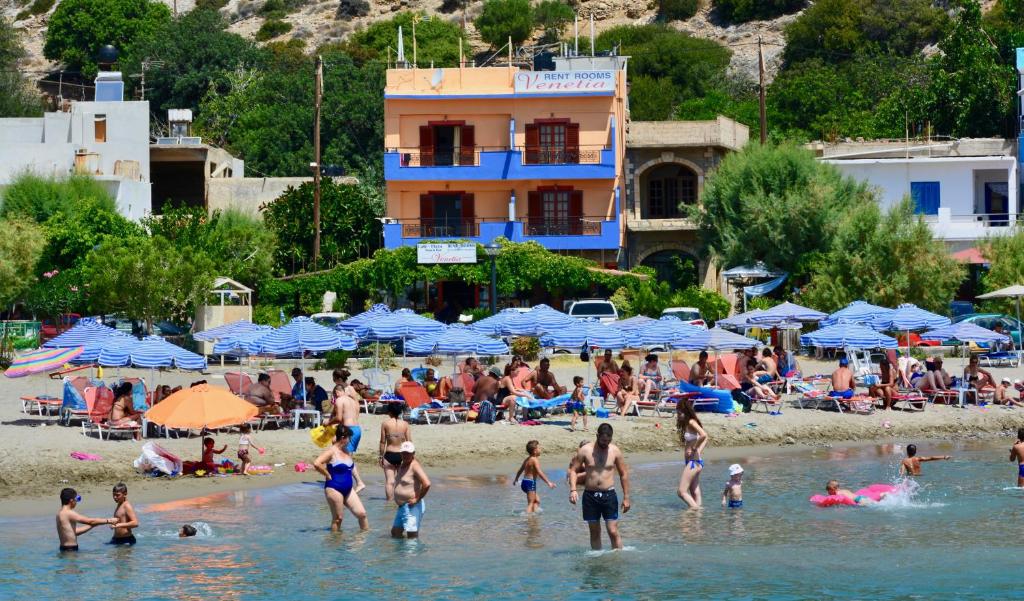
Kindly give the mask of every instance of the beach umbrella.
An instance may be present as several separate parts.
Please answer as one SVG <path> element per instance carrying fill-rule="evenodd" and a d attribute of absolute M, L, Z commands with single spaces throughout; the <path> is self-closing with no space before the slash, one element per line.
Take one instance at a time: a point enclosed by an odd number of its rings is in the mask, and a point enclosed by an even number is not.
<path fill-rule="evenodd" d="M 361 325 L 355 328 L 354 332 L 360 339 L 375 340 L 392 340 L 409 338 L 426 335 L 442 331 L 446 328 L 445 324 L 430 318 L 419 315 L 408 309 L 401 309 L 393 312 L 381 313 L 368 319 Z"/>
<path fill-rule="evenodd" d="M 94 319 L 86 317 L 79 320 L 73 327 L 43 344 L 43 348 L 55 348 L 86 347 L 100 341 L 113 336 L 124 337 L 128 335 L 113 328 L 101 324 Z M 80 356 L 76 359 L 81 362 L 95 359 L 96 357 Z"/>
<path fill-rule="evenodd" d="M 642 315 L 638 315 L 630 318 L 615 321 L 609 324 L 609 326 L 629 331 L 635 331 L 652 322 L 657 321 L 656 319 Z"/>
<path fill-rule="evenodd" d="M 752 326 L 750 319 L 755 316 L 759 315 L 765 311 L 757 308 L 719 320 L 715 323 L 716 327 L 725 327 L 746 328 Z"/>
<path fill-rule="evenodd" d="M 473 330 L 488 335 L 500 335 L 505 324 L 513 318 L 521 314 L 521 312 L 511 308 L 502 310 L 495 314 L 475 322 L 471 323 L 468 327 Z"/>
<path fill-rule="evenodd" d="M 569 316 L 546 305 L 538 305 L 529 312 L 510 318 L 501 331 L 503 335 L 538 336 L 561 329 L 573 327 L 581 322 L 577 319 Z"/>
<path fill-rule="evenodd" d="M 296 355 L 303 356 L 305 352 L 321 352 L 340 349 L 350 351 L 357 348 L 355 338 L 344 332 L 323 326 L 306 317 L 295 317 L 286 325 L 269 331 L 247 343 L 248 354 L 271 355 Z"/>
<path fill-rule="evenodd" d="M 469 354 L 502 355 L 509 353 L 509 347 L 505 342 L 480 333 L 460 324 L 449 325 L 445 330 L 410 340 L 407 345 L 409 351 L 416 354 Z"/>
<path fill-rule="evenodd" d="M 739 335 L 720 328 L 716 327 L 708 330 L 699 329 L 688 337 L 679 340 L 673 345 L 678 348 L 686 350 L 701 350 L 728 351 L 740 349 L 747 349 L 757 346 L 764 346 L 759 340 Z"/>
<path fill-rule="evenodd" d="M 146 411 L 145 416 L 149 421 L 165 427 L 187 429 L 209 429 L 241 424 L 255 417 L 258 413 L 257 407 L 233 394 L 227 389 L 206 384 L 199 385 L 181 390 L 172 394 Z"/>
<path fill-rule="evenodd" d="M 97 360 L 100 365 L 117 367 L 130 366 L 154 369 L 164 367 L 174 367 L 187 370 L 204 370 L 207 366 L 206 358 L 169 342 L 159 336 L 151 335 L 140 340 L 133 337 L 126 337 L 122 339 L 111 339 L 99 345 L 100 349 Z"/>
<path fill-rule="evenodd" d="M 356 329 L 362 326 L 367 321 L 375 318 L 384 313 L 390 313 L 391 311 L 387 305 L 381 304 L 374 304 L 369 310 L 356 315 L 338 323 L 335 328 L 347 332 L 354 333 Z"/>
<path fill-rule="evenodd" d="M 684 322 L 675 317 L 667 316 L 660 319 L 650 321 L 636 331 L 636 337 L 640 345 L 647 346 L 659 345 L 676 346 L 677 342 L 685 339 L 697 333 L 706 330 Z"/>
<path fill-rule="evenodd" d="M 822 327 L 834 325 L 842 321 L 849 323 L 857 323 L 871 325 L 876 321 L 883 320 L 892 314 L 894 310 L 892 309 L 871 304 L 861 300 L 857 300 L 850 303 L 845 307 L 829 315 L 819 323 Z"/>
<path fill-rule="evenodd" d="M 257 331 L 269 329 L 270 326 L 258 325 L 246 320 L 240 320 L 214 327 L 194 334 L 193 338 L 198 341 L 211 342 L 222 339 L 228 338 L 251 331 Z"/>
<path fill-rule="evenodd" d="M 1024 345 L 1024 332 L 1021 331 L 1022 326 L 1021 321 L 1021 304 L 1020 300 L 1024 293 L 1024 285 L 1013 285 L 1001 289 L 978 296 L 978 299 L 1014 298 L 1016 302 L 1016 315 L 1018 323 L 1018 341 Z"/>
<path fill-rule="evenodd" d="M 829 348 L 868 349 L 881 348 L 894 349 L 898 347 L 897 339 L 885 335 L 863 324 L 842 321 L 820 329 L 800 337 L 801 344 L 808 346 Z"/>
<path fill-rule="evenodd" d="M 961 342 L 990 343 L 996 342 L 1005 343 L 1009 341 L 1010 337 L 968 322 L 960 322 L 920 334 L 922 339 L 935 340 L 956 340 Z"/>
<path fill-rule="evenodd" d="M 950 325 L 951 319 L 922 309 L 911 303 L 906 303 L 900 305 L 889 314 L 879 318 L 872 322 L 871 326 L 878 330 L 899 331 L 906 332 L 907 344 L 907 356 L 910 357 L 910 331 L 941 327 Z"/>
<path fill-rule="evenodd" d="M 57 369 L 76 358 L 84 351 L 83 347 L 40 349 L 26 353 L 16 357 L 4 373 L 6 377 L 13 378 L 26 376 L 37 373 L 48 372 Z"/>
<path fill-rule="evenodd" d="M 750 317 L 749 320 L 752 324 L 760 326 L 776 326 L 780 324 L 796 322 L 817 322 L 828 317 L 825 313 L 789 302 L 785 302 L 770 308 Z"/>
<path fill-rule="evenodd" d="M 630 344 L 630 337 L 624 332 L 619 329 L 603 324 L 596 320 L 578 321 L 574 327 L 551 331 L 540 338 L 540 345 L 546 347 L 583 347 L 609 349 L 624 348 Z"/>

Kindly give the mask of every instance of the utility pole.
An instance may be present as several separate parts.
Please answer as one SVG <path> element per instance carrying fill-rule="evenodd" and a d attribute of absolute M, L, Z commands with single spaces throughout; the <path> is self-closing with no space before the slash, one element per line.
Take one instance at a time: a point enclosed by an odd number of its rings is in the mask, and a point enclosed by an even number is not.
<path fill-rule="evenodd" d="M 322 58 L 319 54 L 316 58 L 315 70 L 314 113 L 314 161 L 313 165 L 314 173 L 314 197 L 313 216 L 315 231 L 313 254 L 313 260 L 314 270 L 318 269 L 318 261 L 320 253 L 320 238 L 321 234 L 320 221 L 320 208 L 321 192 L 320 187 L 321 171 L 320 122 L 321 110 L 323 66 Z"/>
<path fill-rule="evenodd" d="M 765 67 L 761 37 L 759 36 L 758 40 L 759 84 L 759 103 L 760 125 L 760 140 L 761 144 L 765 144 L 767 140 L 766 105 L 765 104 Z"/>

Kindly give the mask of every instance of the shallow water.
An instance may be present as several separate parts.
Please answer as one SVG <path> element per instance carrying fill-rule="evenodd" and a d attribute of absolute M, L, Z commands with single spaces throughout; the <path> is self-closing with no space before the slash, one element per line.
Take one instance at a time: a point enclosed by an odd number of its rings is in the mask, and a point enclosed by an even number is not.
<path fill-rule="evenodd" d="M 359 534 L 355 520 L 347 515 L 343 535 L 327 533 L 328 516 L 320 485 L 301 484 L 139 507 L 143 524 L 134 548 L 111 548 L 102 543 L 110 536 L 105 526 L 81 537 L 79 554 L 58 554 L 52 517 L 0 519 L 0 598 L 151 599 L 352 599 L 377 594 L 391 598 L 490 599 L 658 599 L 688 597 L 719 599 L 1013 598 L 1020 595 L 1014 557 L 1024 533 L 1024 491 L 1012 487 L 1015 467 L 1007 461 L 1007 448 L 922 445 L 921 455 L 954 453 L 955 461 L 927 463 L 916 491 L 873 507 L 821 509 L 806 502 L 832 476 L 850 488 L 895 479 L 899 449 L 886 445 L 745 458 L 744 509 L 723 511 L 719 506 L 728 461 L 709 461 L 704 476 L 705 510 L 684 511 L 674 493 L 682 463 L 671 462 L 633 466 L 633 509 L 620 521 L 626 551 L 591 554 L 579 510 L 568 504 L 561 457 L 542 457 L 559 488 L 541 491 L 543 515 L 524 516 L 525 496 L 505 477 L 437 477 L 429 497 L 420 541 L 393 541 L 387 535 L 394 512 L 374 483 L 364 496 L 373 530 Z M 87 515 L 103 515 L 113 507 L 109 499 L 87 498 L 79 508 Z M 199 523 L 200 537 L 176 539 L 179 525 Z"/>

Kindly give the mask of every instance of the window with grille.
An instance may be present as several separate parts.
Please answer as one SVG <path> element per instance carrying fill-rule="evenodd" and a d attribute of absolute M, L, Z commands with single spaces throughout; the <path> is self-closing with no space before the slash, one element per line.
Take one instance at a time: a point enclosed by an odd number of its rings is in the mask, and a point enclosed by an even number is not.
<path fill-rule="evenodd" d="M 642 219 L 653 219 L 680 218 L 686 216 L 680 206 L 697 203 L 697 176 L 692 170 L 684 166 L 676 164 L 671 164 L 657 167 L 646 176 L 646 198 L 641 207 Z"/>

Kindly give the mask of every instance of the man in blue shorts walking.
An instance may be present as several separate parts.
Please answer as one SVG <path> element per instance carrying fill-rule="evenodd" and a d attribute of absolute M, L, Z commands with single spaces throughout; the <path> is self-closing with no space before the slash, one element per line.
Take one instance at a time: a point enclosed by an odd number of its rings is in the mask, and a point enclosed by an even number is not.
<path fill-rule="evenodd" d="M 623 513 L 628 512 L 631 506 L 628 468 L 620 449 L 612 443 L 613 431 L 611 424 L 603 423 L 598 427 L 596 441 L 581 446 L 572 461 L 569 471 L 570 502 L 575 505 L 579 498 L 577 490 L 578 471 L 581 467 L 584 473 L 584 491 L 582 497 L 582 508 L 583 518 L 588 524 L 592 549 L 598 550 L 602 549 L 600 521 L 603 517 L 613 549 L 621 549 L 623 545 L 618 531 L 619 503 L 614 486 L 615 472 L 618 473 L 623 491 L 621 507 Z"/>

